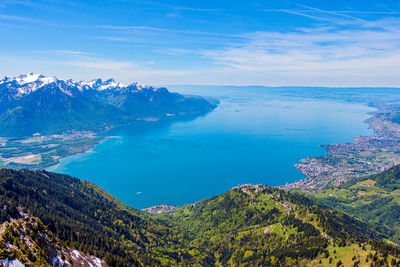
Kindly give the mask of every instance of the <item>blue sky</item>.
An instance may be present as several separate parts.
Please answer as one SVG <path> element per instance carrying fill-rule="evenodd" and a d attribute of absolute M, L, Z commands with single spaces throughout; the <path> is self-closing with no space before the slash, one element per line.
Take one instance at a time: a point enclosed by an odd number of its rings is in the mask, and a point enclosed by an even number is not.
<path fill-rule="evenodd" d="M 180 84 L 245 85 L 359 86 L 400 86 L 400 1 L 309 1 L 252 1 L 176 1 L 128 0 L 109 1 L 15 0 L 0 0 L 0 76 L 14 76 L 21 73 L 36 72 L 58 77 L 87 80 L 97 77 L 110 78 L 129 83 L 137 81 L 142 83 L 157 85 Z"/>

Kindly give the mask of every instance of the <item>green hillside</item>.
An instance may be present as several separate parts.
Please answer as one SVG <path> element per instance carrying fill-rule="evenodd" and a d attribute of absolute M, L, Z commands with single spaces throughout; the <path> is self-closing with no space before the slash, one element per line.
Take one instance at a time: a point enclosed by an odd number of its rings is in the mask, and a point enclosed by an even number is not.
<path fill-rule="evenodd" d="M 218 196 L 193 204 L 180 207 L 175 211 L 168 214 L 161 214 L 157 217 L 170 221 L 170 225 L 178 230 L 185 246 L 193 248 L 191 254 L 195 256 L 197 260 L 207 265 L 225 266 L 230 265 L 236 266 L 245 265 L 273 266 L 282 264 L 290 266 L 295 265 L 311 264 L 313 259 L 324 261 L 328 261 L 333 255 L 334 248 L 349 248 L 356 244 L 364 244 L 359 251 L 372 249 L 366 245 L 368 240 L 381 238 L 365 224 L 342 213 L 333 210 L 321 209 L 308 199 L 299 195 L 285 192 L 274 188 L 263 186 L 251 186 L 231 190 Z M 350 249 L 352 256 L 359 254 Z M 338 260 L 331 260 L 336 264 Z"/>
<path fill-rule="evenodd" d="M 4 169 L 0 173 L 0 223 L 6 224 L 11 220 L 36 217 L 42 221 L 48 231 L 54 234 L 61 246 L 71 250 L 76 249 L 103 259 L 110 266 L 286 266 L 323 265 L 328 266 L 340 264 L 363 266 L 367 263 L 395 265 L 400 263 L 398 259 L 399 251 L 390 245 L 382 243 L 386 236 L 377 233 L 368 225 L 341 212 L 316 206 L 314 202 L 304 196 L 265 186 L 246 186 L 233 189 L 220 195 L 153 216 L 125 205 L 103 190 L 91 183 L 68 176 L 41 171 L 19 171 Z M 16 236 L 22 236 L 17 231 Z"/>
<path fill-rule="evenodd" d="M 321 204 L 344 211 L 349 214 L 371 223 L 375 225 L 376 229 L 386 233 L 396 243 L 400 243 L 400 167 L 399 165 L 381 173 L 353 180 L 337 188 L 329 188 L 320 193 L 312 194 L 307 196 Z"/>

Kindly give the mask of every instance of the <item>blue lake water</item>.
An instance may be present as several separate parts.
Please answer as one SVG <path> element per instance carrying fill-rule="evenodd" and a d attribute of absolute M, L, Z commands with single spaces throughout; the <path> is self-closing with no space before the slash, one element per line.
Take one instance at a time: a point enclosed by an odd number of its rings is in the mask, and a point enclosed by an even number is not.
<path fill-rule="evenodd" d="M 188 94 L 195 94 L 215 97 L 221 101 L 217 109 L 206 115 L 193 120 L 170 123 L 143 123 L 115 129 L 106 134 L 118 137 L 106 140 L 86 153 L 64 158 L 59 165 L 48 169 L 52 171 L 68 174 L 95 183 L 115 196 L 125 203 L 137 208 L 142 208 L 158 204 L 172 204 L 177 205 L 197 201 L 223 192 L 236 185 L 245 183 L 279 185 L 298 180 L 305 177 L 294 168 L 299 159 L 309 156 L 323 155 L 325 151 L 319 145 L 340 142 L 351 142 L 355 136 L 372 134 L 364 120 L 371 116 L 366 113 L 375 110 L 365 105 L 345 99 L 326 96 L 326 91 L 308 91 L 304 95 L 301 88 L 294 90 L 277 89 L 254 87 L 186 87 L 172 87 L 170 90 Z"/>

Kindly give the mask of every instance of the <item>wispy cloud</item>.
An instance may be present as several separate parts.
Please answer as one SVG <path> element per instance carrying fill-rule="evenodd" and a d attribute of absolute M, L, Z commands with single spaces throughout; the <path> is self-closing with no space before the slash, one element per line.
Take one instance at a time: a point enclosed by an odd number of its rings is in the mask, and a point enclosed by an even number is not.
<path fill-rule="evenodd" d="M 237 41 L 246 37 L 240 33 L 216 32 L 210 31 L 202 31 L 187 29 L 167 28 L 139 25 L 101 25 L 97 27 L 104 32 L 100 35 L 94 36 L 95 39 L 111 41 L 122 43 L 126 43 L 126 45 L 132 45 L 136 47 L 142 47 L 146 46 L 154 51 L 166 51 L 165 55 L 170 53 L 169 49 L 186 49 L 186 47 L 191 47 L 186 50 L 195 49 L 199 49 L 203 46 L 212 46 L 225 44 L 235 40 Z"/>
<path fill-rule="evenodd" d="M 400 12 L 390 11 L 370 11 L 352 10 L 343 10 L 339 11 L 333 11 L 337 13 L 347 14 L 345 13 L 354 14 L 370 14 L 387 15 L 400 15 Z"/>
<path fill-rule="evenodd" d="M 120 42 L 129 42 L 129 39 L 123 37 L 109 36 L 94 36 L 93 38 L 95 39 L 104 40 Z"/>
<path fill-rule="evenodd" d="M 282 12 L 286 13 L 305 17 L 321 22 L 325 22 L 330 23 L 333 25 L 338 25 L 348 27 L 374 28 L 391 31 L 396 32 L 400 32 L 399 24 L 399 20 L 397 18 L 400 12 L 384 11 L 367 11 L 347 10 L 335 11 L 318 8 L 299 4 L 294 4 L 298 7 L 300 7 L 303 9 L 276 9 L 264 10 L 264 12 Z M 380 19 L 370 20 L 361 18 L 354 16 L 357 14 L 369 14 L 390 15 L 387 19 Z"/>
<path fill-rule="evenodd" d="M 337 15 L 342 14 L 340 15 L 347 14 L 367 14 L 388 15 L 400 15 L 400 12 L 394 11 L 372 11 L 352 10 L 333 10 L 331 11 L 318 9 L 316 8 L 309 7 L 308 9 L 264 9 L 261 11 L 266 12 L 297 12 L 299 13 L 308 12 L 313 9 L 316 10 L 320 10 L 324 13 L 331 13 Z"/>
<path fill-rule="evenodd" d="M 229 46 L 221 49 L 203 51 L 203 55 L 209 58 L 219 67 L 219 72 L 236 76 L 246 80 L 246 75 L 250 76 L 257 83 L 263 76 L 266 84 L 268 80 L 276 82 L 276 78 L 286 79 L 287 84 L 292 84 L 296 78 L 299 84 L 307 80 L 309 85 L 316 81 L 320 84 L 326 84 L 328 78 L 336 77 L 343 83 L 350 79 L 353 84 L 356 77 L 367 77 L 368 82 L 375 79 L 376 84 L 383 83 L 383 76 L 392 82 L 396 80 L 400 85 L 400 78 L 397 78 L 396 70 L 400 69 L 400 35 L 394 30 L 399 26 L 390 19 L 364 23 L 358 28 L 345 29 L 332 27 L 322 27 L 299 29 L 288 33 L 274 32 L 257 32 L 248 34 L 248 41 L 244 43 L 233 43 Z M 365 81 L 360 80 L 360 84 Z"/>
<path fill-rule="evenodd" d="M 133 68 L 137 66 L 136 64 L 130 61 L 120 61 L 108 59 L 104 59 L 92 53 L 83 51 L 71 50 L 48 50 L 44 51 L 35 51 L 34 53 L 42 56 L 51 60 L 57 55 L 57 61 L 63 64 L 68 65 L 84 68 L 93 69 L 100 69 L 113 71 L 117 71 L 129 69 Z"/>
<path fill-rule="evenodd" d="M 327 10 L 319 8 L 298 4 L 295 5 L 303 9 L 266 9 L 262 11 L 267 12 L 281 12 L 301 16 L 305 17 L 319 21 L 345 26 L 368 26 L 370 27 L 374 24 L 370 24 L 371 20 L 364 19 L 354 16 L 358 14 L 377 15 L 388 15 L 391 17 L 395 16 L 400 15 L 400 12 L 386 11 L 371 11 L 349 10 Z M 389 30 L 395 30 L 394 28 L 386 27 L 380 24 L 380 27 Z"/>
<path fill-rule="evenodd" d="M 131 68 L 135 67 L 134 63 L 122 61 L 107 60 L 94 58 L 89 58 L 91 59 L 84 59 L 80 60 L 76 59 L 77 60 L 64 61 L 64 64 L 70 65 L 78 67 L 93 69 L 99 69 L 113 71 L 125 70 Z"/>
<path fill-rule="evenodd" d="M 29 55 L 22 53 L 19 55 L 0 54 L 0 73 L 6 73 L 10 76 L 15 76 L 21 73 L 28 72 L 35 72 L 67 79 L 71 78 L 81 80 L 89 80 L 93 78 L 108 78 L 112 77 L 120 81 L 127 83 L 138 82 L 146 84 L 160 84 L 171 83 L 188 75 L 193 75 L 196 71 L 185 69 L 186 70 L 167 68 L 163 68 L 156 65 L 154 61 L 137 62 L 126 60 L 119 60 L 104 58 L 94 54 L 81 51 L 65 50 L 51 50 L 47 51 L 31 51 Z"/>
<path fill-rule="evenodd" d="M 34 19 L 26 17 L 16 16 L 10 15 L 0 14 L 0 20 L 15 21 L 21 22 L 36 23 L 40 23 L 44 22 L 42 20 Z"/>
<path fill-rule="evenodd" d="M 35 53 L 55 55 L 72 56 L 93 56 L 93 53 L 86 52 L 82 51 L 72 50 L 49 50 L 45 51 L 35 51 Z"/>
<path fill-rule="evenodd" d="M 319 8 L 312 7 L 304 5 L 298 5 L 305 8 L 307 8 L 306 9 L 321 13 L 337 16 L 346 18 L 347 19 L 355 20 L 358 21 L 363 22 L 365 21 L 361 19 L 354 16 L 348 15 L 340 12 L 324 10 Z"/>
<path fill-rule="evenodd" d="M 0 8 L 3 8 L 7 6 L 8 5 L 17 5 L 30 6 L 35 5 L 31 2 L 33 1 L 27 0 L 3 0 L 0 4 Z"/>
<path fill-rule="evenodd" d="M 188 7 L 182 6 L 175 6 L 170 8 L 173 8 L 171 9 L 180 10 L 192 11 L 203 12 L 221 12 L 232 11 L 229 9 L 219 9 L 201 8 Z"/>
<path fill-rule="evenodd" d="M 137 7 L 134 11 L 124 12 L 122 5 L 109 5 L 120 12 L 116 15 L 103 16 L 109 12 L 108 8 L 77 1 L 68 1 L 69 8 L 60 0 L 0 0 L 0 5 L 19 5 L 25 12 L 14 13 L 16 8 L 0 10 L 0 29 L 12 34 L 16 43 L 28 35 L 32 43 L 23 48 L 10 42 L 3 45 L 0 71 L 8 72 L 13 67 L 20 72 L 58 70 L 54 75 L 65 73 L 81 78 L 97 76 L 113 77 L 128 82 L 138 80 L 145 83 L 190 83 L 288 85 L 360 85 L 367 82 L 371 85 L 400 85 L 400 77 L 397 73 L 400 67 L 400 12 L 378 7 L 374 10 L 346 10 L 344 5 L 336 5 L 335 10 L 317 2 L 306 5 L 289 2 L 269 6 L 284 7 L 267 9 L 268 4 L 231 5 L 226 9 L 213 8 L 204 3 L 188 6 L 169 5 L 159 1 L 133 0 L 123 0 L 127 7 Z M 94 19 L 87 23 L 87 16 L 70 18 L 76 13 L 75 4 L 83 8 Z M 42 17 L 29 10 L 43 8 L 48 5 Z M 33 47 L 42 47 L 43 51 L 32 51 Z M 13 54 L 21 54 L 16 58 L 6 57 Z M 278 14 L 267 14 L 267 12 L 278 12 Z M 55 19 L 58 13 L 61 19 Z M 244 8 L 235 10 L 239 6 Z"/>
<path fill-rule="evenodd" d="M 145 1 L 135 0 L 134 2 L 149 6 L 153 6 L 166 9 L 175 10 L 189 11 L 202 12 L 223 12 L 228 11 L 231 9 L 213 8 L 205 8 L 189 6 L 182 6 L 172 5 L 155 1 Z"/>
<path fill-rule="evenodd" d="M 321 21 L 325 21 L 332 22 L 334 21 L 331 19 L 330 19 L 315 15 L 312 15 L 304 12 L 293 10 L 281 10 L 281 12 L 289 13 L 290 14 L 297 15 L 313 19 Z"/>
<path fill-rule="evenodd" d="M 150 26 L 134 25 L 100 25 L 99 28 L 100 28 L 117 31 L 121 32 L 136 33 L 146 31 L 150 32 L 173 33 L 192 35 L 205 36 L 227 37 L 228 38 L 242 38 L 243 36 L 239 34 L 231 34 L 225 33 L 211 32 L 191 30 L 174 29 L 168 28 L 154 27 Z"/>

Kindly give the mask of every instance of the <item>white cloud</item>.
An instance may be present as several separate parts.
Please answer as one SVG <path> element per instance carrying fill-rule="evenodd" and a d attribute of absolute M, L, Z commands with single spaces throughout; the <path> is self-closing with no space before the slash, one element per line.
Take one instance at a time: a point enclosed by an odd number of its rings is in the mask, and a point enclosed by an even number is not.
<path fill-rule="evenodd" d="M 304 17 L 313 22 L 306 27 L 281 31 L 263 31 L 244 33 L 223 33 L 198 31 L 188 28 L 179 29 L 135 25 L 127 26 L 109 25 L 91 26 L 97 42 L 105 41 L 127 42 L 126 47 L 118 44 L 118 48 L 125 49 L 123 54 L 133 56 L 139 53 L 147 53 L 142 62 L 137 62 L 105 52 L 101 55 L 88 52 L 69 50 L 37 51 L 13 57 L 0 55 L 0 72 L 17 74 L 23 72 L 41 72 L 62 77 L 68 75 L 76 79 L 88 79 L 96 77 L 113 77 L 124 82 L 136 81 L 153 84 L 211 84 L 264 85 L 365 86 L 400 86 L 400 19 L 396 17 L 397 12 L 368 12 L 352 10 L 330 11 L 301 5 L 299 9 L 263 10 L 267 12 L 282 12 Z M 41 22 L 27 18 L 0 14 L 0 21 L 19 22 Z M 371 14 L 383 14 L 386 19 L 374 20 L 359 19 L 357 14 Z M 176 10 L 192 10 L 185 8 L 175 8 Z M 210 12 L 215 10 L 197 10 Z M 54 74 L 47 72 L 54 69 Z"/>
<path fill-rule="evenodd" d="M 397 24 L 386 20 L 373 23 L 373 27 L 384 26 L 380 29 L 365 27 L 356 29 L 318 28 L 299 29 L 294 32 L 285 33 L 275 32 L 258 32 L 247 34 L 248 41 L 230 45 L 221 49 L 203 51 L 203 55 L 219 66 L 218 70 L 222 77 L 229 75 L 235 79 L 230 83 L 244 83 L 272 85 L 365 85 L 364 81 L 370 82 L 369 86 L 380 85 L 400 85 L 400 78 L 398 74 L 400 67 L 400 34 L 396 31 L 386 29 L 389 28 L 397 29 Z M 221 83 L 228 83 L 221 78 Z"/>
<path fill-rule="evenodd" d="M 113 71 L 123 70 L 131 68 L 135 66 L 133 63 L 129 62 L 119 61 L 96 59 L 92 58 L 94 59 L 85 59 L 79 60 L 64 61 L 64 64 L 70 65 L 83 68 L 94 69 L 99 69 Z"/>
<path fill-rule="evenodd" d="M 64 50 L 54 50 L 49 51 L 38 51 L 31 53 L 28 57 L 25 53 L 16 56 L 0 54 L 0 72 L 8 76 L 16 76 L 22 73 L 36 72 L 58 77 L 63 79 L 90 80 L 96 78 L 114 78 L 125 83 L 139 82 L 145 84 L 170 84 L 174 83 L 182 77 L 193 74 L 192 70 L 177 70 L 160 68 L 151 62 L 143 62 L 140 66 L 137 62 L 118 60 L 104 59 L 85 52 Z"/>

